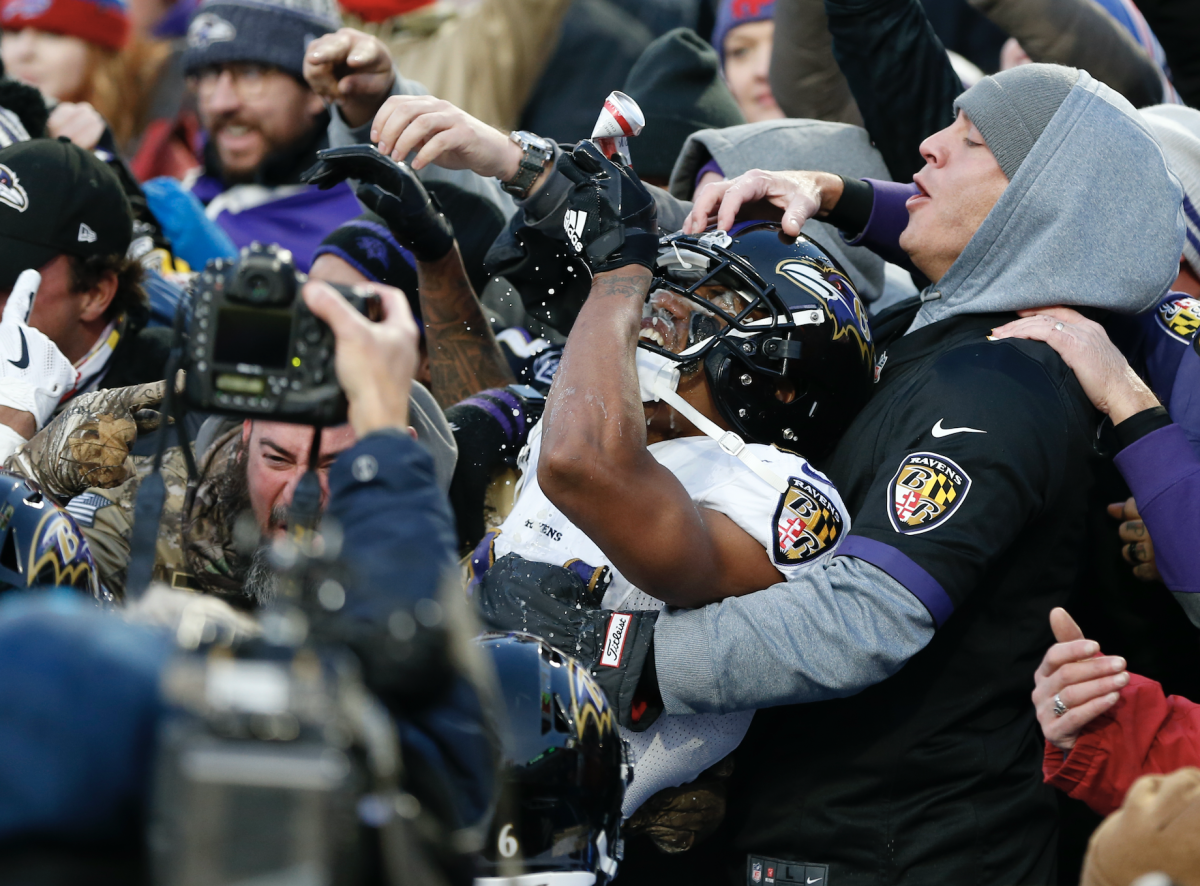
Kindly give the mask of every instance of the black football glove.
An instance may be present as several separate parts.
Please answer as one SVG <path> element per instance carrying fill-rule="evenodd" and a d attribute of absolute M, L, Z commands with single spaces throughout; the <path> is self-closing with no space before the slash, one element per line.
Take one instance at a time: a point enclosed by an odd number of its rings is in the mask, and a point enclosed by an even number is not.
<path fill-rule="evenodd" d="M 653 271 L 658 252 L 659 235 L 656 202 L 631 168 L 609 159 L 590 141 L 581 141 L 571 153 L 562 155 L 556 168 L 575 184 L 568 195 L 564 226 L 568 242 L 576 253 L 584 255 L 593 273 L 613 270 L 631 264 L 641 264 Z"/>
<path fill-rule="evenodd" d="M 440 260 L 454 247 L 454 233 L 450 223 L 415 174 L 407 164 L 394 161 L 370 145 L 353 145 L 323 150 L 317 153 L 318 163 L 303 173 L 301 180 L 326 190 L 347 179 L 357 180 L 356 195 L 365 206 L 383 218 L 399 242 L 411 251 L 418 261 L 429 262 Z"/>
<path fill-rule="evenodd" d="M 653 671 L 653 633 L 658 611 L 617 612 L 598 608 L 610 578 L 607 567 L 596 569 L 576 560 L 568 568 L 527 560 L 512 553 L 498 559 L 482 576 L 476 591 L 477 607 L 484 625 L 494 630 L 527 632 L 539 636 L 558 649 L 580 661 L 589 670 L 618 712 L 619 724 L 638 732 L 648 728 L 663 710 Z M 648 668 L 647 684 L 654 688 L 639 693 L 639 684 Z"/>

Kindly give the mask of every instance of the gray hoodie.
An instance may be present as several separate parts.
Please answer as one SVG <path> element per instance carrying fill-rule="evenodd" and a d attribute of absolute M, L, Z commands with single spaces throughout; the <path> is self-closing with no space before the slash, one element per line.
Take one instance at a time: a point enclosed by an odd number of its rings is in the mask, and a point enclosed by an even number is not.
<path fill-rule="evenodd" d="M 957 314 L 1002 311 L 1064 303 L 1134 312 L 1152 307 L 1176 276 L 1184 235 L 1179 182 L 1168 170 L 1161 151 L 1128 101 L 1083 72 L 997 203 L 946 275 L 928 290 L 913 329 Z M 864 559 L 835 556 L 826 567 L 805 571 L 790 582 L 693 610 L 667 609 L 655 629 L 656 668 L 667 714 L 718 713 L 850 696 L 892 675 L 934 637 L 934 618 L 904 585 Z"/>
<path fill-rule="evenodd" d="M 696 174 L 710 160 L 715 160 L 726 178 L 732 178 L 755 168 L 770 170 L 808 169 L 830 172 L 851 177 L 891 180 L 881 155 L 871 144 L 866 130 L 846 124 L 804 119 L 779 119 L 735 126 L 717 130 L 701 130 L 689 136 L 671 174 L 669 193 L 681 201 L 692 199 Z M 802 229 L 805 234 L 815 239 L 842 264 L 851 275 L 862 298 L 869 303 L 878 299 L 884 289 L 884 261 L 866 248 L 848 246 L 833 226 L 811 219 Z M 631 147 L 636 164 L 636 141 Z"/>
<path fill-rule="evenodd" d="M 1009 311 L 1059 304 L 1102 308 L 1130 314 L 1148 310 L 1158 303 L 1176 277 L 1185 235 L 1181 185 L 1167 166 L 1162 150 L 1142 119 L 1121 95 L 1081 70 L 1076 83 L 998 201 L 947 273 L 921 295 L 925 302 L 909 331 L 957 314 Z"/>

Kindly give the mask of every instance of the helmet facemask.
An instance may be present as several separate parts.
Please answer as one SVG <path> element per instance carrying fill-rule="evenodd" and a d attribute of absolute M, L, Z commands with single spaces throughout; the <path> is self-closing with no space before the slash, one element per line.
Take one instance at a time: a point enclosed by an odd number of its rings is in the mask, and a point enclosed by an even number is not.
<path fill-rule="evenodd" d="M 735 228 L 735 238 L 717 230 L 695 237 L 679 234 L 663 238 L 646 318 L 662 317 L 663 308 L 654 308 L 653 300 L 665 301 L 660 292 L 691 305 L 684 343 L 678 331 L 668 336 L 659 320 L 641 334 L 638 346 L 676 364 L 683 376 L 704 368 L 717 410 L 733 430 L 748 442 L 772 444 L 814 457 L 828 450 L 867 398 L 873 366 L 873 350 L 864 311 L 851 282 L 833 259 L 812 240 L 785 236 L 777 224 L 759 222 Z"/>

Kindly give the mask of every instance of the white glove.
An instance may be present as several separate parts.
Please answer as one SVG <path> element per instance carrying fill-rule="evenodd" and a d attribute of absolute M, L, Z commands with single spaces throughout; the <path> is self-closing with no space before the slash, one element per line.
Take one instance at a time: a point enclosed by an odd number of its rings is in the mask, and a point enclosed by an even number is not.
<path fill-rule="evenodd" d="M 25 270 L 19 276 L 0 317 L 0 405 L 31 413 L 39 429 L 44 426 L 65 394 L 73 389 L 78 378 L 77 370 L 45 334 L 27 324 L 33 298 L 40 286 L 41 278 L 36 270 Z"/>
<path fill-rule="evenodd" d="M 670 391 L 676 391 L 680 376 L 679 364 L 676 362 L 639 346 L 636 351 L 636 365 L 642 403 L 657 402 L 660 398 L 657 388 L 664 386 Z"/>

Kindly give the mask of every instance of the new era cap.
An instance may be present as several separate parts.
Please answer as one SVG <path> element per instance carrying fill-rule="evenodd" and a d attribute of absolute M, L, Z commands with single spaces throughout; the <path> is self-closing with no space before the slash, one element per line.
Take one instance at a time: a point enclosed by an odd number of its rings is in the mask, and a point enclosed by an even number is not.
<path fill-rule="evenodd" d="M 43 138 L 22 142 L 0 149 L 0 290 L 10 290 L 22 270 L 40 268 L 61 253 L 84 258 L 95 255 L 125 254 L 132 238 L 132 209 L 117 177 L 98 157 L 68 141 Z"/>

